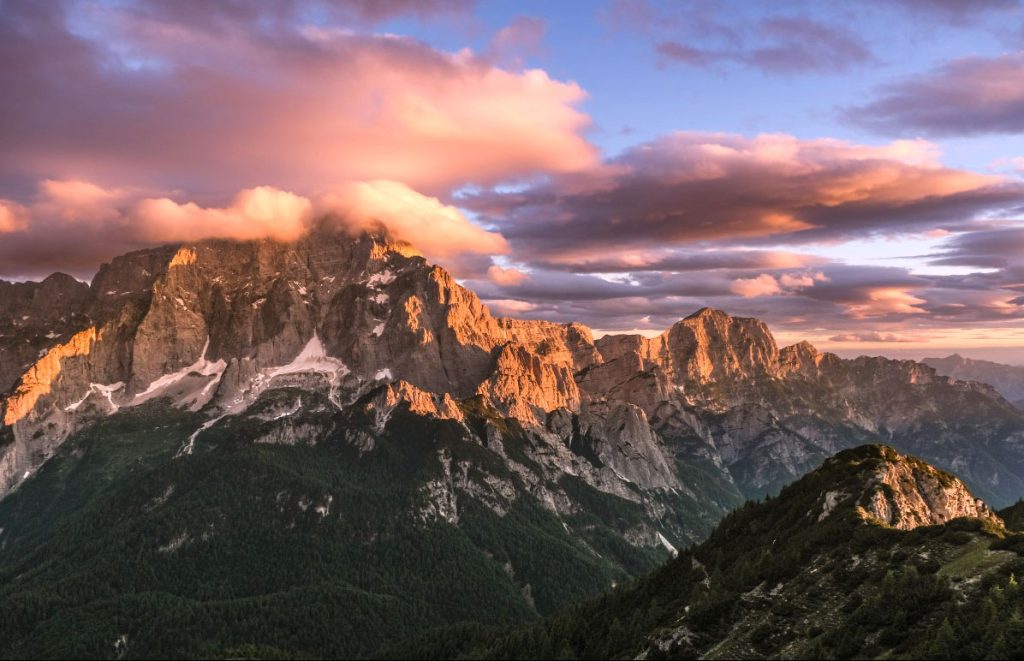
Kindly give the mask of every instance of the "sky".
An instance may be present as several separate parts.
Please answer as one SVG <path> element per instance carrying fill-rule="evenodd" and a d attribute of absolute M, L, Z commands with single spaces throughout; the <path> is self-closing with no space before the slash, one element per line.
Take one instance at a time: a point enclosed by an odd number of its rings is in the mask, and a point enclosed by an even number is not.
<path fill-rule="evenodd" d="M 385 227 L 452 271 L 499 315 L 583 322 L 599 333 L 628 331 L 654 335 L 704 305 L 766 320 L 783 345 L 805 339 L 842 355 L 877 354 L 916 358 L 953 353 L 1024 365 L 1024 6 L 1016 0 L 865 0 L 859 3 L 612 0 L 517 2 L 445 0 L 211 0 L 84 0 L 80 2 L 0 0 L 0 262 L 0 279 L 38 279 L 59 270 L 88 280 L 100 263 L 131 249 L 208 237 L 293 240 L 327 217 L 346 230 Z"/>

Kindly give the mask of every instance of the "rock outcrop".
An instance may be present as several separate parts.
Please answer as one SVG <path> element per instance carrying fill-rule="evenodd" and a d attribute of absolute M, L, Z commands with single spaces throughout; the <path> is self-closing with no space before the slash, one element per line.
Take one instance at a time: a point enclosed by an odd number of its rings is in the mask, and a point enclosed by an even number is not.
<path fill-rule="evenodd" d="M 922 526 L 945 524 L 957 518 L 982 519 L 997 527 L 1002 527 L 1002 520 L 979 498 L 975 497 L 959 478 L 917 459 L 885 446 L 865 446 L 841 453 L 825 462 L 824 471 L 838 469 L 852 474 L 846 480 L 854 487 L 828 491 L 822 498 L 822 511 L 819 520 L 827 517 L 846 502 L 855 508 L 856 515 L 867 521 L 907 531 Z"/>

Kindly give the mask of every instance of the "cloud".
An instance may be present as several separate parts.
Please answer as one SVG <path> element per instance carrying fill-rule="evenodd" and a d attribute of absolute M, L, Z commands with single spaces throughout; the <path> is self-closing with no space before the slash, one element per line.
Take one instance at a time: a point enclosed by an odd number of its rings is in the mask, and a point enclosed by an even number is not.
<path fill-rule="evenodd" d="M 227 208 L 205 208 L 192 203 L 179 204 L 167 198 L 141 200 L 131 214 L 140 240 L 153 243 L 195 241 L 208 238 L 243 240 L 270 238 L 282 241 L 292 241 L 301 237 L 308 229 L 313 210 L 312 202 L 300 196 L 268 187 L 259 187 L 241 191 Z"/>
<path fill-rule="evenodd" d="M 860 35 L 842 26 L 827 23 L 804 16 L 771 15 L 756 21 L 742 19 L 743 11 L 733 11 L 720 4 L 655 6 L 644 0 L 616 0 L 605 13 L 606 22 L 615 29 L 629 28 L 652 39 L 659 65 L 674 64 L 704 68 L 720 65 L 742 65 L 773 74 L 835 73 L 878 61 Z"/>
<path fill-rule="evenodd" d="M 1024 262 L 1024 226 L 1016 223 L 1007 225 L 991 225 L 972 232 L 950 236 L 941 246 L 939 251 L 932 256 L 930 261 L 933 265 L 978 267 L 983 268 L 1003 268 L 1015 263 Z"/>
<path fill-rule="evenodd" d="M 518 316 L 522 314 L 536 311 L 537 307 L 534 303 L 512 299 L 487 299 L 483 301 L 490 308 L 492 312 L 500 316 Z"/>
<path fill-rule="evenodd" d="M 18 203 L 8 200 L 0 199 L 0 234 L 16 231 L 22 229 L 27 225 L 28 219 L 28 210 Z"/>
<path fill-rule="evenodd" d="M 656 43 L 655 50 L 663 61 L 670 61 L 687 65 L 703 67 L 722 62 L 738 62 L 766 72 L 787 74 L 820 72 L 831 73 L 845 71 L 855 66 L 874 62 L 875 58 L 866 45 L 856 34 L 836 26 L 832 26 L 803 17 L 777 17 L 762 20 L 753 32 L 761 39 L 745 39 L 743 44 L 735 47 L 719 49 L 698 47 L 671 40 Z M 750 45 L 751 40 L 761 45 Z"/>
<path fill-rule="evenodd" d="M 189 3 L 63 5 L 59 3 L 13 3 L 0 16 L 0 83 L 5 91 L 0 107 L 5 138 L 0 157 L 0 178 L 19 183 L 26 196 L 39 178 L 88 180 L 106 186 L 193 191 L 233 191 L 265 184 L 311 196 L 344 181 L 393 178 L 424 192 L 440 193 L 469 182 L 487 184 L 540 172 L 563 172 L 593 166 L 598 152 L 583 136 L 590 118 L 578 109 L 586 94 L 576 83 L 554 80 L 540 69 L 506 70 L 469 51 L 443 52 L 408 37 L 369 35 L 302 22 L 303 13 L 279 15 L 273 2 L 223 5 L 209 25 L 190 18 L 168 23 L 167 14 L 187 14 Z"/>
<path fill-rule="evenodd" d="M 845 109 L 842 114 L 845 119 L 857 125 L 885 134 L 925 134 L 937 136 L 962 136 L 995 133 L 1024 133 L 1024 50 L 995 58 L 973 57 L 954 60 L 931 71 L 882 88 L 875 99 L 864 105 Z"/>
<path fill-rule="evenodd" d="M 766 274 L 762 274 L 753 278 L 739 279 L 735 280 L 730 288 L 733 293 L 746 298 L 750 298 L 762 296 L 769 296 L 782 293 L 779 283 L 773 276 Z"/>
<path fill-rule="evenodd" d="M 488 278 L 493 282 L 501 286 L 512 287 L 520 285 L 529 277 L 528 274 L 514 268 L 504 268 L 497 265 L 493 265 L 488 268 L 487 273 Z"/>
<path fill-rule="evenodd" d="M 494 35 L 486 52 L 487 57 L 491 60 L 502 64 L 517 67 L 522 65 L 523 58 L 540 56 L 545 52 L 543 41 L 547 31 L 547 21 L 531 16 L 517 16 L 511 23 L 500 30 Z"/>
<path fill-rule="evenodd" d="M 814 286 L 816 282 L 829 280 L 821 271 L 817 273 L 789 274 L 784 274 L 778 279 L 781 286 L 787 289 L 803 289 Z"/>
<path fill-rule="evenodd" d="M 209 238 L 248 240 L 269 238 L 287 242 L 300 238 L 322 219 L 330 218 L 338 227 L 354 231 L 386 229 L 390 234 L 413 243 L 429 258 L 454 264 L 471 274 L 480 269 L 464 256 L 488 256 L 508 252 L 508 245 L 499 233 L 487 231 L 472 223 L 461 211 L 401 184 L 389 181 L 349 182 L 315 199 L 267 186 L 241 190 L 226 205 L 202 205 L 191 201 L 181 202 L 166 196 L 150 197 L 139 191 L 107 190 L 89 182 L 48 180 L 41 182 L 33 202 L 27 206 L 0 201 L 0 232 L 5 233 L 0 245 L 0 276 L 42 276 L 54 269 L 70 270 L 81 277 L 90 277 L 99 263 L 126 251 L 166 243 L 198 241 Z M 516 271 L 508 269 L 502 282 L 511 282 Z"/>
<path fill-rule="evenodd" d="M 836 335 L 829 338 L 830 341 L 847 343 L 854 342 L 883 343 L 915 343 L 923 341 L 924 338 L 920 336 L 886 332 L 880 332 L 875 331 L 871 332 L 849 333 Z"/>
<path fill-rule="evenodd" d="M 507 253 L 510 249 L 501 234 L 485 230 L 469 221 L 464 214 L 453 206 L 445 205 L 436 198 L 423 195 L 400 183 L 392 181 L 371 181 L 345 184 L 319 201 L 320 207 L 326 212 L 335 213 L 341 225 L 357 230 L 372 230 L 382 225 L 398 237 L 410 242 L 430 258 L 443 260 L 461 254 L 495 255 Z"/>
<path fill-rule="evenodd" d="M 823 273 L 784 273 L 776 277 L 770 274 L 763 273 L 752 278 L 741 278 L 734 280 L 730 288 L 733 293 L 746 298 L 793 293 L 814 286 L 817 282 L 829 280 Z"/>
<path fill-rule="evenodd" d="M 925 299 L 915 296 L 910 289 L 894 287 L 870 289 L 862 301 L 848 306 L 847 310 L 851 316 L 859 318 L 883 316 L 895 314 L 923 314 L 927 311 L 920 306 L 928 302 Z"/>
<path fill-rule="evenodd" d="M 584 174 L 576 173 L 522 191 L 484 193 L 463 201 L 497 227 L 514 244 L 515 250 L 535 261 L 583 264 L 622 260 L 622 256 L 679 247 L 723 249 L 731 244 L 804 244 L 883 234 L 896 235 L 961 224 L 981 213 L 1019 205 L 1024 201 L 1024 184 L 1013 179 L 952 169 L 940 165 L 935 147 L 924 140 L 898 141 L 876 147 L 830 139 L 804 140 L 784 134 L 761 135 L 751 138 L 730 134 L 676 132 L 630 149 L 622 156 Z"/>
<path fill-rule="evenodd" d="M 129 10 L 150 20 L 157 20 L 168 25 L 222 32 L 240 29 L 253 30 L 269 23 L 276 27 L 285 27 L 302 18 L 303 14 L 314 13 L 327 21 L 371 25 L 398 18 L 409 17 L 421 20 L 467 17 L 476 4 L 476 0 L 275 0 L 271 2 L 254 2 L 250 0 L 221 0 L 201 3 L 185 2 L 164 2 L 160 0 L 136 0 Z"/>
<path fill-rule="evenodd" d="M 875 5 L 902 11 L 909 15 L 912 20 L 917 21 L 932 19 L 960 27 L 978 22 L 988 13 L 1003 12 L 1011 12 L 1020 8 L 1020 0 L 872 0 Z"/>

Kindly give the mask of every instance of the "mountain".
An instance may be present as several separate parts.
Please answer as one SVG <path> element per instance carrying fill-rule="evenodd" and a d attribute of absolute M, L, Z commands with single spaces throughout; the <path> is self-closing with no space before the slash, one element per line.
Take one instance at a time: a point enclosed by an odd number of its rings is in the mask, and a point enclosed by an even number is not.
<path fill-rule="evenodd" d="M 352 236 L 322 229 L 295 243 L 206 241 L 128 253 L 103 266 L 87 287 L 65 276 L 0 287 L 19 307 L 5 328 L 0 363 L 14 378 L 4 387 L 0 433 L 0 495 L 0 655 L 57 656 L 250 656 L 261 650 L 316 656 L 367 656 L 389 641 L 465 622 L 501 626 L 535 620 L 654 568 L 677 549 L 703 540 L 724 515 L 747 499 L 771 495 L 840 450 L 866 443 L 886 443 L 958 473 L 976 493 L 1000 507 L 1024 495 L 1024 415 L 989 386 L 943 377 L 921 363 L 873 358 L 844 360 L 803 343 L 780 349 L 763 322 L 702 308 L 655 338 L 617 334 L 597 339 L 582 325 L 495 318 L 477 297 L 406 244 L 377 233 Z"/>
<path fill-rule="evenodd" d="M 1012 402 L 1019 408 L 1024 409 L 1024 367 L 1007 365 L 989 361 L 964 358 L 957 353 L 943 358 L 925 358 L 922 362 L 936 369 L 938 373 L 960 380 L 981 382 L 991 385 L 1008 400 Z"/>
<path fill-rule="evenodd" d="M 508 634 L 466 629 L 438 633 L 390 650 L 389 655 L 412 654 L 419 657 L 518 658 L 1016 658 L 1024 643 L 1024 591 L 1017 581 L 1024 567 L 1024 534 L 1008 532 L 1002 521 L 957 478 L 886 446 L 864 446 L 837 454 L 816 470 L 762 503 L 750 503 L 727 516 L 706 542 L 681 553 L 657 572 L 565 613 Z"/>

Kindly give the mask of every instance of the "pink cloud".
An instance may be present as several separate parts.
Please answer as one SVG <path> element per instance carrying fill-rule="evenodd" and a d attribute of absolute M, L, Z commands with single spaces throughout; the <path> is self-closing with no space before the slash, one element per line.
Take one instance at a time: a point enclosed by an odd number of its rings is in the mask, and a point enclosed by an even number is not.
<path fill-rule="evenodd" d="M 514 287 L 520 285 L 529 277 L 528 274 L 514 268 L 504 268 L 497 265 L 493 265 L 488 268 L 487 273 L 488 278 L 494 283 L 500 286 Z"/>
<path fill-rule="evenodd" d="M 884 287 L 867 291 L 864 297 L 861 301 L 847 305 L 847 311 L 853 318 L 860 318 L 892 315 L 925 314 L 926 310 L 920 307 L 928 301 L 911 293 L 912 289 L 895 287 Z"/>
<path fill-rule="evenodd" d="M 511 299 L 489 299 L 484 301 L 489 308 L 496 314 L 500 316 L 510 316 L 514 317 L 526 313 L 535 311 L 537 307 L 535 304 L 529 302 Z"/>
<path fill-rule="evenodd" d="M 37 180 L 47 178 L 161 190 L 239 190 L 265 184 L 307 195 L 329 190 L 340 181 L 394 179 L 423 191 L 441 193 L 468 182 L 488 184 L 540 172 L 565 172 L 594 166 L 598 152 L 583 136 L 591 121 L 578 107 L 586 95 L 577 83 L 556 80 L 540 69 L 507 70 L 469 51 L 443 52 L 410 38 L 387 35 L 363 35 L 296 22 L 275 22 L 273 30 L 260 39 L 229 26 L 215 30 L 196 22 L 169 23 L 163 16 L 102 4 L 90 5 L 88 20 L 105 38 L 101 41 L 71 34 L 64 25 L 63 5 L 52 4 L 36 13 L 31 31 L 19 27 L 17 15 L 0 21 L 0 38 L 6 54 L 5 93 L 19 102 L 4 104 L 5 144 L 0 154 L 0 177 Z M 145 63 L 139 68 L 118 68 L 125 61 Z M 250 27 L 259 34 L 260 23 L 252 19 Z"/>
<path fill-rule="evenodd" d="M 501 234 L 485 230 L 469 221 L 461 211 L 452 206 L 446 205 L 436 198 L 423 195 L 398 182 L 381 180 L 369 182 L 356 182 L 343 185 L 319 200 L 318 204 L 323 211 L 335 214 L 342 225 L 356 230 L 373 229 L 383 225 L 396 236 L 408 241 L 432 259 L 442 259 L 464 254 L 491 255 L 507 253 L 510 248 Z"/>
<path fill-rule="evenodd" d="M 756 297 L 792 293 L 812 287 L 818 282 L 829 280 L 824 273 L 818 272 L 816 273 L 784 273 L 777 277 L 770 274 L 761 274 L 755 277 L 735 279 L 730 287 L 731 292 L 745 298 L 752 298 Z"/>
<path fill-rule="evenodd" d="M 270 238 L 287 242 L 301 237 L 321 218 L 331 218 L 339 227 L 354 231 L 385 229 L 394 236 L 411 242 L 430 259 L 452 261 L 458 268 L 473 269 L 473 262 L 459 261 L 464 256 L 487 256 L 509 252 L 504 237 L 473 224 L 460 210 L 392 181 L 350 182 L 336 187 L 332 192 L 314 199 L 267 186 L 242 190 L 226 205 L 205 205 L 119 189 L 107 190 L 89 182 L 48 180 L 41 183 L 33 202 L 27 206 L 0 200 L 0 230 L 6 237 L 0 244 L 0 275 L 42 275 L 54 268 L 68 269 L 88 278 L 99 263 L 125 251 L 165 243 L 195 241 L 208 238 L 243 240 Z M 514 278 L 513 268 L 508 270 L 506 281 Z"/>
<path fill-rule="evenodd" d="M 745 298 L 750 298 L 762 296 L 768 296 L 783 293 L 776 278 L 768 274 L 762 274 L 753 278 L 737 279 L 733 282 L 730 288 L 732 292 Z"/>
<path fill-rule="evenodd" d="M 208 238 L 221 238 L 241 240 L 271 238 L 283 241 L 293 241 L 306 233 L 313 211 L 312 203 L 301 196 L 267 187 L 242 190 L 226 208 L 205 208 L 191 202 L 180 204 L 168 198 L 144 199 L 136 205 L 131 215 L 140 240 L 153 243 L 193 241 Z"/>
<path fill-rule="evenodd" d="M 0 199 L 0 234 L 20 230 L 26 226 L 28 221 L 28 210 L 23 206 L 10 200 Z"/>

